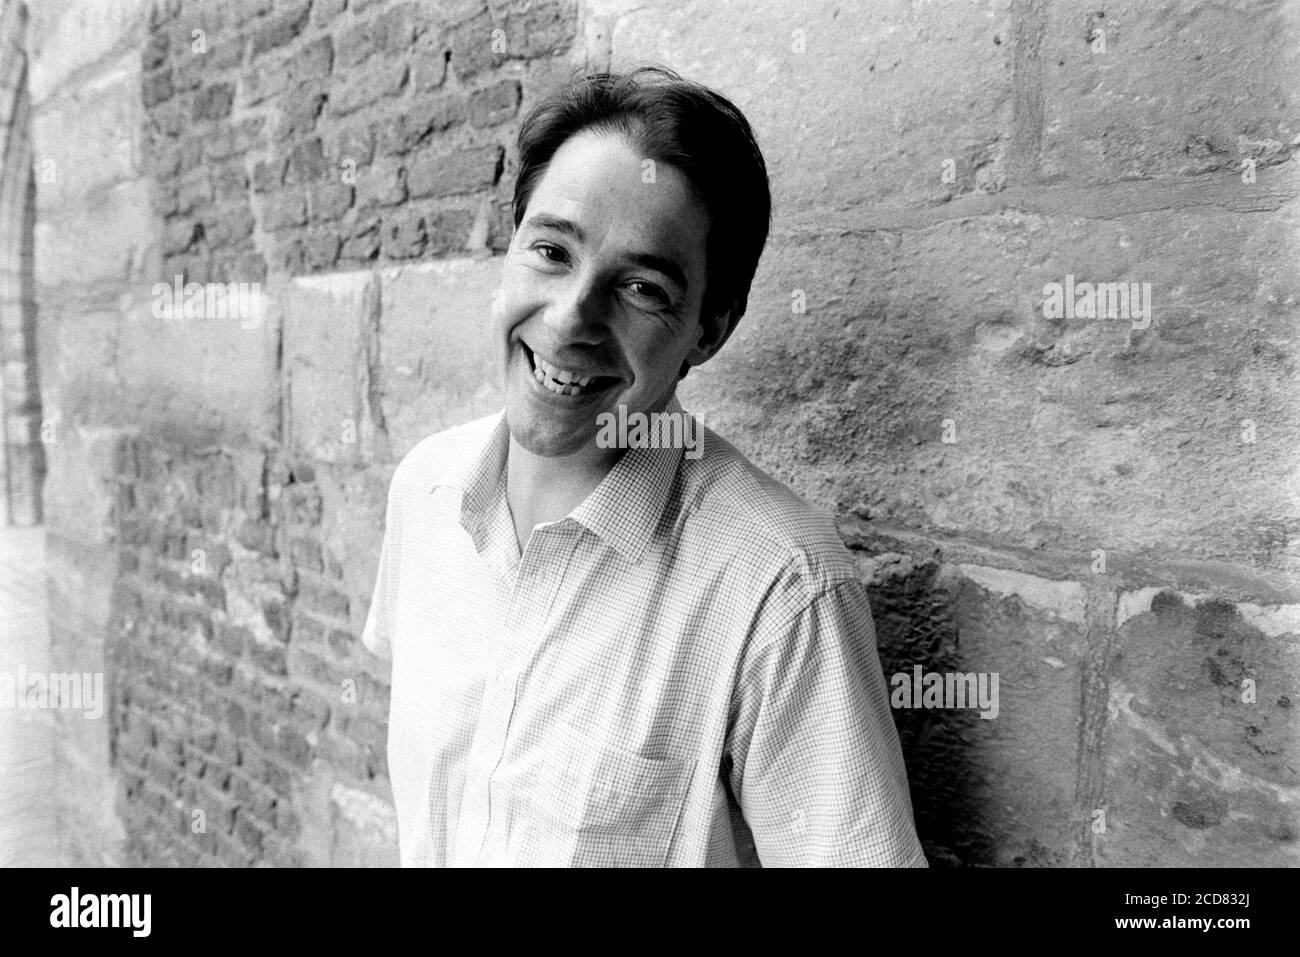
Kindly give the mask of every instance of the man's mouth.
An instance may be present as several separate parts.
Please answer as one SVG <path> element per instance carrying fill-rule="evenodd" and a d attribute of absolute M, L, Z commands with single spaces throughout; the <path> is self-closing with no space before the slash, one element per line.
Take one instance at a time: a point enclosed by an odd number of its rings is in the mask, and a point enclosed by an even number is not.
<path fill-rule="evenodd" d="M 524 345 L 523 349 L 529 360 L 533 376 L 542 387 L 557 395 L 566 396 L 580 396 L 593 395 L 609 387 L 618 381 L 618 376 L 599 375 L 566 369 L 548 362 Z"/>

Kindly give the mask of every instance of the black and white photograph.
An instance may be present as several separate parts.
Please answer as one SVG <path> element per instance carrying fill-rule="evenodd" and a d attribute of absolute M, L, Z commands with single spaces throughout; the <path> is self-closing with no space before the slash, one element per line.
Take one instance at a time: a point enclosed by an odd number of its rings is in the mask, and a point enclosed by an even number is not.
<path fill-rule="evenodd" d="M 955 871 L 1035 871 L 1043 895 L 1068 872 L 1122 871 L 1088 912 L 1115 938 L 1159 927 L 1248 941 L 1253 902 L 1231 875 L 1300 866 L 1300 170 L 1300 0 L 0 0 L 0 879 L 36 868 L 59 889 L 31 923 L 150 936 L 149 894 L 114 896 L 114 872 L 159 889 L 200 869 L 603 868 L 929 869 L 894 881 L 935 889 Z"/>

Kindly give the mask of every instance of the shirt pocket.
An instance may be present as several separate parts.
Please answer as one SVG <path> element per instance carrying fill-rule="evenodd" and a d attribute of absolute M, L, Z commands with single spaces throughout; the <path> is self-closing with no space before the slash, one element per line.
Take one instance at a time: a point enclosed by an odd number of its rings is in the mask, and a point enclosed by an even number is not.
<path fill-rule="evenodd" d="M 549 750 L 546 760 L 553 786 L 540 792 L 550 814 L 564 826 L 571 850 L 568 862 L 571 866 L 658 867 L 665 863 L 689 787 L 694 762 L 674 757 L 649 758 L 598 742 L 578 730 L 566 727 L 563 743 Z"/>

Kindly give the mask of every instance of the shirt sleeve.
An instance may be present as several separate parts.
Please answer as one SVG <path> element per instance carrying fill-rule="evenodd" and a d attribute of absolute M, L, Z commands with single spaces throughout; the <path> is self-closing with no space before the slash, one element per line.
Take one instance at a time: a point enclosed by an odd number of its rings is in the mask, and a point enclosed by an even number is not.
<path fill-rule="evenodd" d="M 398 514 L 400 468 L 390 483 L 385 514 L 385 526 L 375 584 L 362 635 L 362 641 L 366 648 L 380 658 L 391 660 L 392 655 L 391 640 L 392 610 L 396 607 L 401 528 Z"/>
<path fill-rule="evenodd" d="M 768 635 L 754 635 L 760 642 L 742 666 L 733 704 L 733 722 L 729 736 L 730 782 L 763 866 L 928 866 L 915 831 L 904 764 L 876 647 L 874 626 L 865 589 L 859 581 L 846 581 L 819 595 L 790 621 Z"/>

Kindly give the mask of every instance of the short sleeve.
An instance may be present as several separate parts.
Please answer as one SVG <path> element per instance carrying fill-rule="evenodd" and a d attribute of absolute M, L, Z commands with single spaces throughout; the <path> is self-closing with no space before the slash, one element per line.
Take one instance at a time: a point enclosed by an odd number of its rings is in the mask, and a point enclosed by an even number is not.
<path fill-rule="evenodd" d="M 743 662 L 733 701 L 728 747 L 731 788 L 751 832 L 760 861 L 765 866 L 928 866 L 915 831 L 904 764 L 878 655 L 873 622 L 865 589 L 858 581 L 845 581 L 823 592 L 791 619 L 767 635 L 757 634 L 752 658 Z"/>
<path fill-rule="evenodd" d="M 399 468 L 390 483 L 385 514 L 385 526 L 375 584 L 362 636 L 364 646 L 379 658 L 392 660 L 391 631 L 393 612 L 397 600 L 398 566 L 400 561 L 401 541 Z"/>

